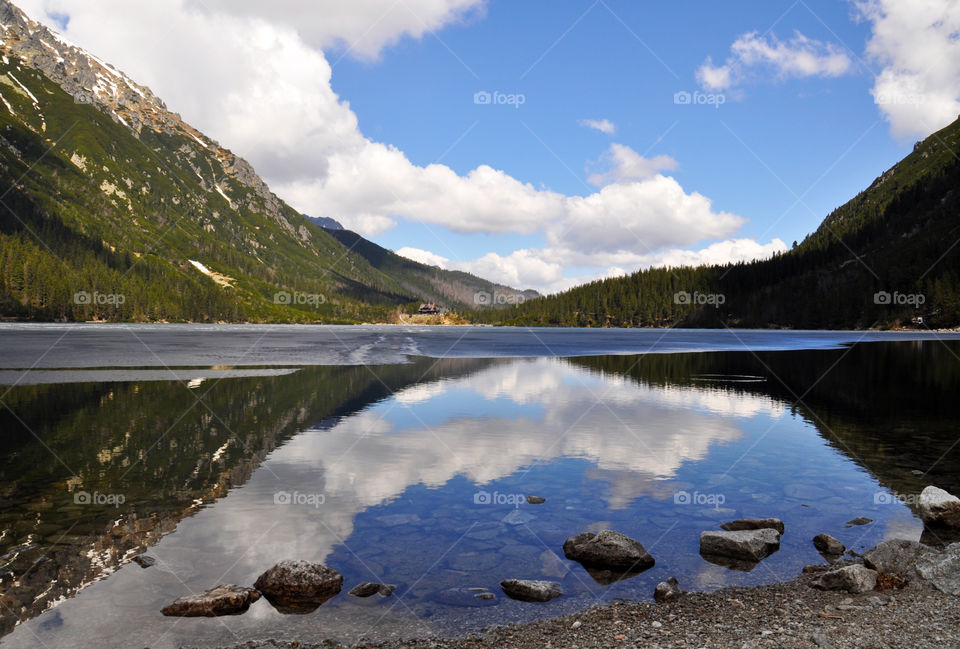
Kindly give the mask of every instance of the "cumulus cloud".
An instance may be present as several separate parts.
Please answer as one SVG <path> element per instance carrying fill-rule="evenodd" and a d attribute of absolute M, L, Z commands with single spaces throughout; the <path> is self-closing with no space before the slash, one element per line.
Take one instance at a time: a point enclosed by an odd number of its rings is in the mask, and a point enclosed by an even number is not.
<path fill-rule="evenodd" d="M 595 119 L 581 119 L 578 123 L 582 126 L 611 135 L 615 133 L 616 127 L 614 123 L 607 119 L 603 119 L 599 120 Z"/>
<path fill-rule="evenodd" d="M 858 3 L 861 16 L 873 24 L 866 51 L 870 60 L 882 66 L 872 89 L 874 100 L 889 123 L 895 137 L 926 136 L 952 122 L 960 112 L 960 5 L 950 0 L 927 0 L 906 3 L 895 0 L 871 0 Z"/>
<path fill-rule="evenodd" d="M 591 262 L 582 264 L 615 273 L 634 266 L 639 256 L 732 236 L 744 221 L 737 215 L 713 209 L 709 198 L 685 191 L 675 179 L 658 174 L 678 166 L 670 156 L 643 157 L 625 145 L 614 144 L 602 159 L 604 167 L 590 178 L 600 189 L 586 196 L 566 195 L 525 182 L 484 163 L 463 175 L 442 164 L 415 165 L 397 147 L 366 138 L 350 105 L 332 90 L 332 68 L 321 46 L 361 40 L 357 25 L 374 25 L 370 40 L 350 52 L 371 57 L 395 40 L 462 19 L 482 3 L 472 0 L 408 0 L 404 4 L 422 19 L 418 22 L 393 13 L 371 23 L 372 0 L 345 3 L 314 3 L 302 16 L 290 1 L 272 5 L 269 10 L 251 1 L 170 0 L 160 3 L 131 3 L 121 0 L 21 0 L 25 11 L 52 24 L 54 14 L 71 16 L 64 35 L 148 85 L 185 119 L 249 160 L 280 196 L 307 214 L 335 217 L 349 228 L 369 236 L 388 230 L 401 219 L 436 224 L 457 232 L 540 234 L 547 240 L 548 248 L 485 255 L 471 262 L 471 271 L 515 286 L 554 289 L 569 281 L 563 266 L 577 255 Z"/>
<path fill-rule="evenodd" d="M 588 182 L 594 185 L 601 186 L 613 183 L 621 183 L 627 181 L 644 180 L 663 170 L 675 170 L 678 165 L 677 161 L 668 155 L 659 155 L 652 158 L 646 158 L 624 144 L 613 143 L 599 162 L 606 170 L 589 175 Z"/>
<path fill-rule="evenodd" d="M 709 57 L 697 71 L 696 78 L 705 89 L 717 91 L 725 90 L 745 80 L 755 71 L 770 71 L 778 78 L 827 77 L 837 77 L 848 73 L 853 67 L 852 61 L 842 48 L 834 44 L 811 39 L 798 32 L 788 41 L 781 41 L 774 35 L 764 36 L 755 31 L 741 35 L 731 46 L 731 54 L 721 66 L 715 66 Z"/>

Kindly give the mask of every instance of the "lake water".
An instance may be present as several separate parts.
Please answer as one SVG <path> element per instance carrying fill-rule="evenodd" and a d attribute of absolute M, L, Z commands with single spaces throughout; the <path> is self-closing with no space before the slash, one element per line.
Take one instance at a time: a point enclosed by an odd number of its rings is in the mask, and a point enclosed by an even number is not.
<path fill-rule="evenodd" d="M 919 539 L 923 530 L 910 500 L 928 483 L 960 493 L 960 465 L 955 400 L 960 391 L 960 341 L 956 335 L 846 332 L 753 332 L 456 328 L 59 325 L 0 325 L 0 630 L 2 647 L 141 647 L 218 646 L 258 638 L 352 641 L 431 633 L 462 633 L 485 626 L 563 614 L 601 602 L 650 599 L 655 584 L 674 574 L 688 590 L 789 580 L 805 565 L 822 561 L 809 540 L 826 531 L 858 551 L 891 537 Z M 226 583 L 250 585 L 265 568 L 285 558 L 321 561 L 344 574 L 345 591 L 308 615 L 283 615 L 262 599 L 243 615 L 217 618 L 164 618 L 158 611 L 173 599 Z M 698 534 L 735 518 L 777 516 L 787 524 L 780 550 L 747 572 L 712 563 L 698 555 Z M 561 553 L 567 536 L 612 528 L 640 540 L 657 561 L 652 570 L 604 584 Z M 497 586 L 505 578 L 540 578 L 561 581 L 565 596 L 545 604 L 513 602 Z M 345 592 L 363 580 L 397 584 L 393 597 L 360 599 Z M 488 588 L 497 598 L 479 601 L 468 588 Z M 146 570 L 130 560 L 141 553 L 157 561 Z M 846 526 L 857 515 L 874 519 L 868 526 Z M 530 505 L 525 496 L 543 496 L 545 504 Z"/>

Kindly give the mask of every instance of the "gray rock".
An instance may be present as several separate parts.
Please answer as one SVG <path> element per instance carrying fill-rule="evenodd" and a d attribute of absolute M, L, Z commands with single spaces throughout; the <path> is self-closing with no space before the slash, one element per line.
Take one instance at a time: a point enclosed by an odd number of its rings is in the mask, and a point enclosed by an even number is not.
<path fill-rule="evenodd" d="M 838 556 L 844 554 L 846 550 L 845 545 L 837 539 L 826 533 L 822 533 L 813 538 L 813 543 L 817 550 L 822 553 L 827 555 Z"/>
<path fill-rule="evenodd" d="M 310 612 L 341 591 L 343 577 L 339 572 L 322 564 L 303 561 L 293 561 L 287 560 L 276 564 L 259 576 L 254 585 L 280 612 Z"/>
<path fill-rule="evenodd" d="M 857 517 L 848 521 L 846 524 L 847 527 L 854 526 L 860 526 L 872 523 L 874 521 L 869 518 L 860 516 L 862 517 Z"/>
<path fill-rule="evenodd" d="M 386 584 L 375 582 L 364 582 L 356 586 L 349 591 L 349 595 L 365 598 L 377 594 L 385 597 L 392 595 L 397 586 L 390 584 Z"/>
<path fill-rule="evenodd" d="M 942 526 L 950 528 L 960 528 L 960 499 L 944 490 L 934 486 L 926 486 L 921 493 L 917 509 L 917 513 L 926 525 L 937 526 Z"/>
<path fill-rule="evenodd" d="M 882 573 L 898 575 L 905 575 L 918 559 L 929 554 L 937 554 L 937 551 L 918 542 L 898 539 L 891 539 L 881 543 L 863 555 L 864 562 L 867 567 Z"/>
<path fill-rule="evenodd" d="M 654 592 L 654 600 L 659 603 L 671 602 L 681 597 L 683 593 L 679 586 L 678 581 L 675 577 L 669 577 L 666 581 L 658 583 Z"/>
<path fill-rule="evenodd" d="M 588 532 L 567 539 L 563 546 L 565 556 L 586 566 L 621 569 L 636 572 L 648 569 L 655 564 L 655 560 L 645 549 L 641 543 L 622 534 L 611 530 L 604 530 L 596 534 Z"/>
<path fill-rule="evenodd" d="M 758 562 L 779 549 L 780 545 L 780 535 L 776 530 L 768 528 L 753 530 L 729 531 L 704 531 L 700 537 L 700 555 L 731 558 L 739 561 Z"/>
<path fill-rule="evenodd" d="M 785 530 L 784 524 L 780 519 L 774 518 L 766 518 L 762 519 L 740 519 L 726 523 L 720 526 L 722 530 L 731 531 L 737 531 L 763 529 L 773 529 L 782 535 Z"/>
<path fill-rule="evenodd" d="M 558 582 L 539 580 L 524 580 L 511 579 L 502 581 L 500 585 L 506 595 L 512 599 L 530 602 L 545 602 L 560 596 L 563 594 L 561 586 Z"/>
<path fill-rule="evenodd" d="M 252 603 L 257 601 L 260 597 L 260 593 L 255 589 L 233 585 L 219 585 L 198 595 L 179 598 L 161 610 L 163 616 L 192 617 L 211 617 L 225 615 L 238 615 L 246 611 Z"/>
<path fill-rule="evenodd" d="M 945 593 L 953 595 L 960 595 L 960 543 L 953 543 L 940 552 L 934 550 L 919 557 L 909 571 L 912 581 L 922 581 Z"/>
<path fill-rule="evenodd" d="M 859 564 L 855 564 L 826 572 L 811 583 L 813 587 L 822 590 L 840 590 L 852 593 L 861 593 L 873 590 L 876 585 L 878 575 L 876 571 Z"/>

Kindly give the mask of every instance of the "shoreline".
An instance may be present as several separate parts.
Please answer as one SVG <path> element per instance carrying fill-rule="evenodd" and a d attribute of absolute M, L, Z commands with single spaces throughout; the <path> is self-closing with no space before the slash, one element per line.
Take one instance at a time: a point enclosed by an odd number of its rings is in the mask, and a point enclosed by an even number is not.
<path fill-rule="evenodd" d="M 810 567 L 792 581 L 751 587 L 730 587 L 710 592 L 688 592 L 674 602 L 621 602 L 594 606 L 574 614 L 532 622 L 489 627 L 469 636 L 430 636 L 390 641 L 357 641 L 347 645 L 331 640 L 305 638 L 299 641 L 256 640 L 233 645 L 231 649 L 572 649 L 616 648 L 703 649 L 781 648 L 786 649 L 942 649 L 960 645 L 960 598 L 921 584 L 855 594 L 815 589 L 809 584 L 831 564 Z"/>

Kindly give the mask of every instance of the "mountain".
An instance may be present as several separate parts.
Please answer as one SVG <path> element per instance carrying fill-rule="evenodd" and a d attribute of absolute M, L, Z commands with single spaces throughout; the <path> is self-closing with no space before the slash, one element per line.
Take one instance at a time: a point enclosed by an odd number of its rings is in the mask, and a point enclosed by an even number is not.
<path fill-rule="evenodd" d="M 316 225 L 325 229 L 338 230 L 344 229 L 342 225 L 339 222 L 332 218 L 326 217 L 312 217 L 305 214 L 302 216 L 304 216 Z"/>
<path fill-rule="evenodd" d="M 717 266 L 648 269 L 625 277 L 596 281 L 547 298 L 532 300 L 499 312 L 472 314 L 477 321 L 524 325 L 848 328 L 912 326 L 936 328 L 960 326 L 960 133 L 960 119 L 916 144 L 913 151 L 854 198 L 827 216 L 818 229 L 789 251 L 763 261 Z"/>
<path fill-rule="evenodd" d="M 446 271 L 422 266 L 390 266 L 395 275 L 377 267 L 333 236 L 335 220 L 321 220 L 321 227 L 279 199 L 246 161 L 188 124 L 150 91 L 108 63 L 67 42 L 5 0 L 0 0 L 0 287 L 0 316 L 8 318 L 74 320 L 145 320 L 347 322 L 388 320 L 399 310 L 428 300 L 446 306 L 463 303 L 461 291 L 445 293 L 446 286 L 460 286 L 464 280 L 458 273 L 422 292 L 424 273 L 445 277 Z"/>

